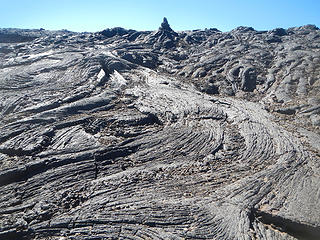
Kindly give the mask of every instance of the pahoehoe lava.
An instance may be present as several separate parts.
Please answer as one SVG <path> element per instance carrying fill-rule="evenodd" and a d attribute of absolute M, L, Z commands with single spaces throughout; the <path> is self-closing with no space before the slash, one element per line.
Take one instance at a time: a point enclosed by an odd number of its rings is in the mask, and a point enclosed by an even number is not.
<path fill-rule="evenodd" d="M 94 33 L 77 33 L 64 30 L 58 31 L 10 29 L 0 29 L 0 239 L 217 239 L 221 240 L 240 239 L 320 239 L 320 134 L 320 30 L 313 25 L 266 31 L 258 31 L 249 27 L 239 27 L 229 32 L 211 29 L 175 32 L 165 18 L 158 31 L 139 31 L 114 28 Z"/>

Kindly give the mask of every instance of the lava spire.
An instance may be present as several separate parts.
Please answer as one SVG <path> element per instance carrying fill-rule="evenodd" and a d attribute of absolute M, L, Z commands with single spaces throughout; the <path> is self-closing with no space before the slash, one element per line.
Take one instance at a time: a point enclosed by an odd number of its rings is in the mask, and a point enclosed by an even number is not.
<path fill-rule="evenodd" d="M 160 28 L 158 29 L 161 31 L 173 31 L 170 26 L 166 17 L 164 17 L 163 19 L 163 23 L 162 21 Z"/>

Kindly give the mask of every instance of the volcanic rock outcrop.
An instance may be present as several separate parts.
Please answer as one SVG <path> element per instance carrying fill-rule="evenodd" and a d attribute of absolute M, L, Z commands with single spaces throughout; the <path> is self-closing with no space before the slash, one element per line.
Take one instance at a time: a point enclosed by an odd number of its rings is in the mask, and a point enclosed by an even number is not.
<path fill-rule="evenodd" d="M 137 31 L 117 28 L 95 33 L 77 33 L 64 30 L 59 31 L 8 29 L 0 29 L 0 239 L 220 239 L 320 239 L 320 131 L 320 30 L 313 25 L 260 32 L 248 27 L 239 27 L 226 33 L 215 29 L 174 32 L 165 18 L 158 31 Z"/>

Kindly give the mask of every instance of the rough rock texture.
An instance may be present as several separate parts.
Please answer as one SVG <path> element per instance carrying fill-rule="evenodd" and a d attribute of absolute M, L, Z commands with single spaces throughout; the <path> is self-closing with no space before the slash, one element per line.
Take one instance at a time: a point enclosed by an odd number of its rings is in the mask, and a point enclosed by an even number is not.
<path fill-rule="evenodd" d="M 0 239 L 249 239 L 320 239 L 320 148 L 319 144 L 320 110 L 320 30 L 311 25 L 287 29 L 276 29 L 269 31 L 257 31 L 252 28 L 240 27 L 225 33 L 212 29 L 174 32 L 165 19 L 157 32 L 140 32 L 121 28 L 107 29 L 98 33 L 75 33 L 64 30 L 60 31 L 0 29 Z"/>

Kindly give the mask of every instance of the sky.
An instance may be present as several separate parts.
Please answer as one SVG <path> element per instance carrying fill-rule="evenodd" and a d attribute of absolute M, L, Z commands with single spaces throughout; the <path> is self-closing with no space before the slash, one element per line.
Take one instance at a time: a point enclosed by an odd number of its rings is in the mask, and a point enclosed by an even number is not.
<path fill-rule="evenodd" d="M 320 0 L 130 0 L 11 0 L 0 0 L 0 28 L 22 28 L 35 29 L 42 28 L 50 30 L 54 30 L 67 29 L 72 31 L 83 32 L 87 31 L 91 32 L 100 31 L 107 28 L 118 27 L 139 30 L 156 30 L 161 24 L 163 17 L 167 17 L 169 23 L 173 29 L 177 31 L 210 28 L 216 28 L 222 31 L 229 31 L 239 26 L 249 26 L 259 30 L 269 30 L 279 27 L 286 28 L 310 24 L 314 24 L 320 27 Z"/>

